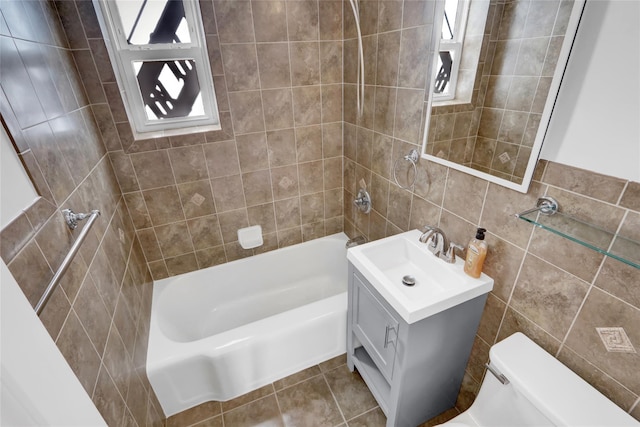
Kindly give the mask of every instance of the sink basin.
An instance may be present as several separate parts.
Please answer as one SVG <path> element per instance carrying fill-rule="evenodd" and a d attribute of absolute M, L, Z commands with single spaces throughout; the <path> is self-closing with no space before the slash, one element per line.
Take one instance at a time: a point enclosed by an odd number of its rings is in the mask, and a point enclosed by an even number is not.
<path fill-rule="evenodd" d="M 348 249 L 347 258 L 399 314 L 407 323 L 413 323 L 491 291 L 493 287 L 493 279 L 483 273 L 477 280 L 465 274 L 463 270 L 464 259 L 459 258 L 452 264 L 438 258 L 429 251 L 426 244 L 419 241 L 421 233 L 417 229 Z M 410 286 L 402 282 L 406 276 L 412 277 L 416 283 Z"/>

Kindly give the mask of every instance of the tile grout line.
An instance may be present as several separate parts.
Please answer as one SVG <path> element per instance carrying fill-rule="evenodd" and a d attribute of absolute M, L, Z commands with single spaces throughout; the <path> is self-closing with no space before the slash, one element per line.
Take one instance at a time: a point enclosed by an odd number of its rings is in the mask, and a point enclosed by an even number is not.
<path fill-rule="evenodd" d="M 191 233 L 189 226 L 189 221 L 210 216 L 215 216 L 217 225 L 216 229 L 220 236 L 221 244 L 195 250 L 195 244 L 194 247 L 197 265 L 200 266 L 200 262 L 198 261 L 197 252 L 199 251 L 221 246 L 225 257 L 225 263 L 227 259 L 226 250 L 224 246 L 224 241 L 222 237 L 222 231 L 219 219 L 219 213 L 216 205 L 214 193 L 212 185 L 212 176 L 207 159 L 205 148 L 206 143 L 206 135 L 205 138 L 205 143 L 200 145 L 201 151 L 204 161 L 204 166 L 206 171 L 208 184 L 211 195 L 213 207 L 213 212 L 211 213 L 199 216 L 195 216 L 187 220 L 187 227 L 189 232 Z M 226 79 L 225 81 L 225 87 L 226 85 Z"/>
<path fill-rule="evenodd" d="M 328 381 L 324 372 L 323 371 L 322 376 L 323 380 L 330 392 L 334 402 L 339 412 L 342 419 L 342 422 L 337 425 L 341 425 L 347 422 L 346 418 L 335 394 Z"/>
<path fill-rule="evenodd" d="M 246 407 L 248 405 L 256 402 L 269 396 L 274 395 L 278 404 L 278 410 L 282 416 L 282 412 L 277 395 L 282 391 L 299 385 L 310 380 L 323 376 L 327 372 L 329 372 L 346 365 L 345 364 L 341 364 L 325 372 L 321 370 L 320 365 L 312 365 L 318 367 L 320 372 L 295 382 L 279 389 L 276 389 L 275 382 L 268 384 L 272 386 L 272 391 L 265 395 L 257 397 L 254 399 L 250 400 L 228 410 L 221 409 L 221 413 L 198 421 L 189 426 L 193 426 L 197 424 L 207 420 L 212 419 L 220 415 L 221 416 L 228 412 L 234 411 L 240 408 Z M 331 388 L 327 382 L 328 387 L 331 391 Z M 246 394 L 252 393 L 250 392 Z"/>
<path fill-rule="evenodd" d="M 219 48 L 219 59 L 222 70 L 222 76 L 227 94 L 227 101 L 229 105 L 229 114 L 231 130 L 233 135 L 229 141 L 233 141 L 234 147 L 237 155 L 238 155 L 237 144 L 237 133 L 234 124 L 230 95 L 229 86 L 227 82 L 227 76 L 229 73 L 225 72 L 225 67 L 222 47 L 224 43 L 220 40 L 220 28 L 217 15 L 215 2 L 212 2 L 213 17 L 216 28 L 216 36 Z M 222 232 L 222 226 L 220 222 L 220 214 L 217 206 L 215 202 L 215 197 L 212 184 L 213 179 L 209 167 L 208 162 L 204 161 L 207 169 L 208 178 L 214 205 L 214 214 L 217 220 L 217 227 L 222 241 L 221 245 L 216 246 L 222 246 L 225 259 L 225 263 L 230 262 L 227 249 Z M 241 181 L 242 183 L 242 176 L 240 164 L 238 157 L 238 167 Z M 250 3 L 251 11 L 252 31 L 254 27 L 252 7 Z M 256 49 L 256 66 L 257 64 L 257 47 Z M 199 263 L 196 255 L 196 261 L 199 266 Z M 255 31 L 253 37 L 255 43 Z M 262 94 L 260 91 L 261 100 L 262 102 Z M 205 144 L 207 142 L 205 133 Z M 246 209 L 246 199 L 245 201 L 245 211 Z M 246 215 L 248 222 L 248 212 Z M 243 190 L 243 198 L 244 196 L 244 188 Z M 204 144 L 203 149 L 204 152 Z"/>
<path fill-rule="evenodd" d="M 323 53 L 322 44 L 323 43 L 320 25 L 321 19 L 320 1 L 316 2 L 316 7 L 318 19 L 317 35 L 318 51 L 318 78 L 320 89 L 320 121 L 319 125 L 320 133 L 320 160 L 322 167 L 322 190 L 323 204 L 324 206 L 325 173 L 324 139 L 324 104 L 322 76 L 322 51 Z M 303 243 L 305 241 L 304 230 L 304 226 L 302 218 L 302 194 L 300 194 L 300 212 L 301 234 L 301 239 Z M 323 212 L 322 221 L 322 236 L 326 236 L 326 223 Z M 318 221 L 309 224 L 307 225 L 316 224 Z M 311 233 L 314 233 L 312 228 Z"/>
<path fill-rule="evenodd" d="M 298 227 L 300 234 L 300 239 L 302 242 L 302 227 L 301 212 L 302 208 L 301 204 L 300 183 L 300 175 L 296 126 L 296 110 L 293 81 L 294 77 L 291 58 L 292 44 L 293 42 L 290 38 L 289 17 L 290 11 L 288 3 L 284 1 L 287 52 L 287 56 L 289 68 L 289 75 L 292 122 L 292 127 L 294 144 L 295 156 L 296 179 L 298 190 L 297 194 L 299 210 L 298 217 L 300 224 Z M 273 208 L 277 248 L 282 248 L 280 238 L 280 232 L 285 230 L 294 229 L 297 227 L 281 228 L 278 223 L 278 219 L 273 178 L 271 182 L 271 187 L 273 202 Z M 287 200 L 287 198 L 281 198 L 277 201 Z M 288 168 L 293 165 L 287 165 Z M 271 178 L 271 169 L 270 176 Z"/>
<path fill-rule="evenodd" d="M 274 397 L 276 401 L 276 406 L 278 410 L 278 413 L 280 417 L 280 419 L 283 423 L 284 425 L 284 416 L 282 410 L 282 409 L 279 398 L 278 399 L 278 394 L 274 386 Z"/>
<path fill-rule="evenodd" d="M 276 221 L 275 202 L 273 190 L 273 183 L 271 175 L 271 167 L 268 155 L 268 150 L 267 123 L 265 113 L 265 104 L 263 94 L 264 90 L 262 82 L 262 75 L 260 71 L 260 61 L 258 55 L 258 43 L 255 28 L 255 21 L 253 7 L 253 3 L 249 2 L 249 7 L 253 38 L 253 42 L 249 42 L 255 47 L 256 59 L 256 67 L 257 73 L 261 107 L 262 107 L 262 120 L 264 129 L 254 133 L 264 135 L 264 140 L 267 151 L 267 160 L 269 175 L 269 179 L 274 215 L 274 224 Z M 239 166 L 239 171 L 242 188 L 242 195 L 244 199 L 244 205 L 245 215 L 247 222 L 247 226 L 251 227 L 251 222 L 249 216 L 249 207 L 247 203 L 244 180 L 244 174 L 250 172 L 243 172 L 240 162 L 240 154 L 238 148 L 237 136 L 234 131 L 234 140 Z M 252 255 L 256 255 L 255 248 L 245 250 L 250 250 Z M 278 240 L 277 235 L 277 223 L 276 226 L 276 241 Z M 287 37 L 287 46 L 288 48 L 288 35 Z M 289 49 L 287 48 L 287 54 L 289 54 Z M 241 246 L 238 238 L 238 245 Z M 222 42 L 220 45 L 222 51 Z M 225 83 L 226 81 L 226 72 L 225 74 Z M 249 171 L 253 173 L 258 171 Z M 285 11 L 285 19 L 286 17 L 286 9 Z M 229 92 L 227 86 L 227 94 Z"/>
<path fill-rule="evenodd" d="M 560 346 L 555 356 L 558 357 L 565 346 L 567 340 L 574 326 L 577 321 L 580 314 L 588 299 L 591 294 L 593 289 L 597 287 L 595 284 L 602 269 L 606 261 L 607 256 L 603 256 L 596 271 L 593 276 L 588 289 L 577 311 L 564 336 Z M 619 231 L 623 223 L 626 216 L 626 212 L 618 226 L 618 231 Z M 611 241 L 610 248 L 613 244 L 614 240 Z M 554 267 L 559 268 L 558 265 Z M 560 269 L 563 271 L 565 269 Z"/>
<path fill-rule="evenodd" d="M 526 247 L 524 249 L 523 256 L 519 266 L 518 271 L 513 281 L 513 285 L 509 294 L 509 296 L 506 302 L 505 309 L 502 314 L 501 319 L 498 326 L 496 336 L 493 341 L 496 341 L 504 324 L 509 308 L 515 311 L 511 304 L 513 296 L 523 269 L 524 264 L 528 254 L 530 254 L 529 249 L 534 236 L 535 227 L 531 225 L 531 230 L 529 236 Z M 548 185 L 545 189 L 544 194 L 546 194 L 548 190 Z M 537 323 L 533 322 L 538 327 Z"/>
<path fill-rule="evenodd" d="M 382 410 L 381 409 L 377 403 L 376 401 L 376 406 L 365 411 L 346 420 L 347 426 L 350 420 L 351 421 L 352 421 L 362 416 L 373 412 L 377 410 L 378 409 Z"/>
<path fill-rule="evenodd" d="M 171 171 L 175 185 L 176 191 L 178 194 L 178 199 L 182 213 L 184 219 L 177 222 L 180 223 L 184 222 L 189 243 L 191 249 L 197 266 L 199 266 L 196 254 L 195 246 L 193 242 L 193 237 L 188 226 L 188 221 L 189 219 L 186 214 L 185 204 L 191 202 L 191 199 L 183 201 L 181 196 L 180 185 L 185 183 L 179 183 L 176 177 L 175 169 L 169 153 L 169 149 L 167 149 L 167 158 L 169 163 L 169 167 Z M 186 253 L 169 258 L 175 258 L 189 254 L 191 252 Z M 208 184 L 211 191 L 211 184 L 209 180 Z M 163 252 L 163 258 L 167 259 L 166 258 Z M 162 246 L 160 249 L 162 250 Z M 206 142 L 206 136 L 205 139 Z"/>
<path fill-rule="evenodd" d="M 154 190 L 157 188 L 150 188 L 143 190 L 134 164 L 132 158 L 132 154 L 138 154 L 136 153 L 128 154 L 123 150 L 124 154 L 127 156 L 127 160 L 131 165 L 136 182 L 147 214 L 149 215 L 149 221 L 151 224 L 151 228 L 156 242 L 162 258 L 159 260 L 149 261 L 143 247 L 143 255 L 145 256 L 145 260 L 147 264 L 147 268 L 151 271 L 149 267 L 150 262 L 162 261 L 162 262 L 167 273 L 167 277 L 170 277 L 164 254 L 160 246 L 160 242 L 157 235 L 154 222 L 151 217 L 150 211 L 148 207 L 147 202 L 144 196 L 144 191 Z M 159 188 L 168 188 L 173 186 L 171 184 L 166 186 L 158 187 Z M 134 232 L 138 238 L 137 228 L 136 230 L 134 224 Z M 175 182 L 175 175 L 174 177 L 174 184 L 177 192 L 177 185 Z M 168 154 L 168 148 L 167 151 L 167 157 L 169 160 L 170 165 L 170 157 Z M 156 151 L 162 151 L 161 149 Z M 181 205 L 181 211 L 182 209 L 182 203 Z M 116 179 L 117 181 L 117 174 Z M 173 175 L 173 169 L 172 172 Z"/>
<path fill-rule="evenodd" d="M 639 396 L 634 403 L 635 404 L 632 404 L 628 412 L 630 415 L 636 408 L 640 408 L 640 396 Z"/>

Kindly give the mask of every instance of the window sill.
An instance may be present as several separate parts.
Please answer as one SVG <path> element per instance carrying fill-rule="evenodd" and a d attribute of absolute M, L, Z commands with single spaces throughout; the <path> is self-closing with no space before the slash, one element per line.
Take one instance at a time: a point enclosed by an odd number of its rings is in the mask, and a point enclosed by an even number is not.
<path fill-rule="evenodd" d="M 196 126 L 180 128 L 161 130 L 146 132 L 139 132 L 134 129 L 133 126 L 131 128 L 134 140 L 137 141 L 150 139 L 183 135 L 189 135 L 199 133 L 222 130 L 221 124 L 213 125 Z"/>

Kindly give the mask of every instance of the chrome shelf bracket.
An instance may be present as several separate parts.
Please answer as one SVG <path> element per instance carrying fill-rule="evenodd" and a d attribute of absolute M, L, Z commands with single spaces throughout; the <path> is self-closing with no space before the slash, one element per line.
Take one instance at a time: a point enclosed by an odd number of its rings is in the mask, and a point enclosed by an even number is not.
<path fill-rule="evenodd" d="M 514 215 L 519 218 L 525 215 L 538 211 L 545 215 L 552 215 L 559 211 L 559 203 L 553 198 L 549 196 L 545 196 L 539 198 L 537 202 L 536 207 Z"/>

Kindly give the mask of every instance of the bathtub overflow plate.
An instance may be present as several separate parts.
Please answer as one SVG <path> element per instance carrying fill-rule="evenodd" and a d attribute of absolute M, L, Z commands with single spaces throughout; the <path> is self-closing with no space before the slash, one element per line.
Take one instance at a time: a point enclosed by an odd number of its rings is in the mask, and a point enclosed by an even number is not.
<path fill-rule="evenodd" d="M 413 276 L 409 275 L 405 275 L 402 279 L 402 283 L 406 286 L 414 286 L 416 282 L 415 278 Z"/>

